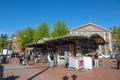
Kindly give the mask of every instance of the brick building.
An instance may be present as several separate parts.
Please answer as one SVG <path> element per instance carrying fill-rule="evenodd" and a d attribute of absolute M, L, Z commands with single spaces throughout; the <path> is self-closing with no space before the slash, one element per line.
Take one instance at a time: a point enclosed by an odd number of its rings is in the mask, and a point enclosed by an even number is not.
<path fill-rule="evenodd" d="M 107 29 L 92 23 L 90 23 L 80 26 L 77 27 L 70 30 L 70 34 L 75 34 L 79 35 L 77 34 L 83 35 L 89 37 L 95 34 L 98 35 L 105 40 L 106 44 L 104 45 L 99 45 L 99 49 L 97 49 L 101 52 L 109 53 L 113 51 L 113 45 L 112 36 L 112 32 L 111 31 Z M 98 42 L 99 40 L 98 38 L 98 40 L 96 39 Z"/>
<path fill-rule="evenodd" d="M 11 46 L 11 50 L 14 52 L 12 53 L 20 53 L 21 51 L 21 50 L 18 46 L 16 42 L 16 38 L 17 36 L 16 35 L 12 35 L 11 39 L 10 37 L 11 44 L 10 42 Z"/>

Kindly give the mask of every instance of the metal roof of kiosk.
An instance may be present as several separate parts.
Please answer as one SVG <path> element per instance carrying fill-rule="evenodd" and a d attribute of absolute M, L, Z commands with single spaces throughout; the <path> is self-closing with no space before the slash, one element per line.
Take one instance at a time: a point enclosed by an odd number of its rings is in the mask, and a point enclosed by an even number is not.
<path fill-rule="evenodd" d="M 48 44 L 48 43 L 52 43 L 59 44 L 59 41 L 61 43 L 65 43 L 74 42 L 74 40 L 85 40 L 85 39 L 89 40 L 93 40 L 99 45 L 104 45 L 106 43 L 104 39 L 99 35 L 95 34 L 91 36 L 86 36 L 79 34 L 67 34 L 69 35 L 65 35 L 58 37 L 54 38 L 50 38 L 44 39 L 45 38 L 40 38 L 35 42 L 37 43 L 31 43 L 24 45 L 27 47 L 33 47 L 39 45 L 43 46 L 44 44 L 44 46 Z"/>

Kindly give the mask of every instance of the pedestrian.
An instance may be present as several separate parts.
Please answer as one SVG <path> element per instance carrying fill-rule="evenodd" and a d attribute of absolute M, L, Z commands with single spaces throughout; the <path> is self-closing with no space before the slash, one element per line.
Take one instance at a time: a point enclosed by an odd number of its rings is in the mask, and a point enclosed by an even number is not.
<path fill-rule="evenodd" d="M 21 58 L 22 62 L 23 66 L 25 63 L 25 52 L 21 52 L 21 57 L 22 59 Z"/>
<path fill-rule="evenodd" d="M 19 56 L 19 65 L 22 65 L 23 58 L 21 54 Z"/>
<path fill-rule="evenodd" d="M 36 52 L 34 56 L 35 63 L 39 62 L 38 61 L 38 53 Z"/>
<path fill-rule="evenodd" d="M 117 57 L 117 69 L 119 69 L 120 67 L 120 54 L 118 54 Z"/>
<path fill-rule="evenodd" d="M 27 68 L 29 66 L 30 56 L 30 54 L 27 54 L 26 56 L 26 60 Z"/>
<path fill-rule="evenodd" d="M 64 52 L 65 60 L 65 68 L 67 68 L 69 64 L 69 53 L 66 49 Z"/>
<path fill-rule="evenodd" d="M 54 60 L 54 54 L 52 53 L 50 53 L 50 68 L 53 68 L 54 66 L 54 62 L 55 58 Z"/>
<path fill-rule="evenodd" d="M 99 59 L 98 58 L 99 56 L 97 51 L 94 55 L 94 65 L 95 67 L 99 67 Z"/>
<path fill-rule="evenodd" d="M 3 55 L 3 59 L 2 57 L 3 61 L 3 64 L 7 63 L 6 62 L 6 55 Z"/>

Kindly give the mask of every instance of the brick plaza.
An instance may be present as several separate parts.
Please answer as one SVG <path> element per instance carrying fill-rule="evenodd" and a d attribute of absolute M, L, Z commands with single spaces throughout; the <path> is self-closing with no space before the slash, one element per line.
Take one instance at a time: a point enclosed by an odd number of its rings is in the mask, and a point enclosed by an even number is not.
<path fill-rule="evenodd" d="M 17 63 L 5 64 L 4 66 L 9 68 L 4 69 L 4 79 L 2 80 L 120 80 L 120 70 L 116 69 L 117 65 L 116 60 L 114 59 L 103 59 L 99 68 L 93 67 L 93 69 L 92 70 L 80 71 L 74 70 L 70 70 L 66 68 L 65 68 L 62 66 L 57 66 L 54 68 L 53 69 L 49 68 L 49 64 L 47 63 L 41 63 L 33 64 L 35 63 L 30 63 L 29 67 L 25 66 L 27 65 L 19 66 L 19 64 Z M 16 66 L 17 66 L 19 67 L 14 67 Z M 11 67 L 12 65 L 13 67 Z"/>

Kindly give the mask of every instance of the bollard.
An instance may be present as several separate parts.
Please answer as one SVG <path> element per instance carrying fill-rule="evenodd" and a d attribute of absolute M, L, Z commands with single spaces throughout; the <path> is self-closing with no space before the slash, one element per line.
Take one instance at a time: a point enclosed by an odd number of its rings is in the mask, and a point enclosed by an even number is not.
<path fill-rule="evenodd" d="M 0 63 L 0 80 L 4 79 L 3 78 L 3 67 Z"/>

